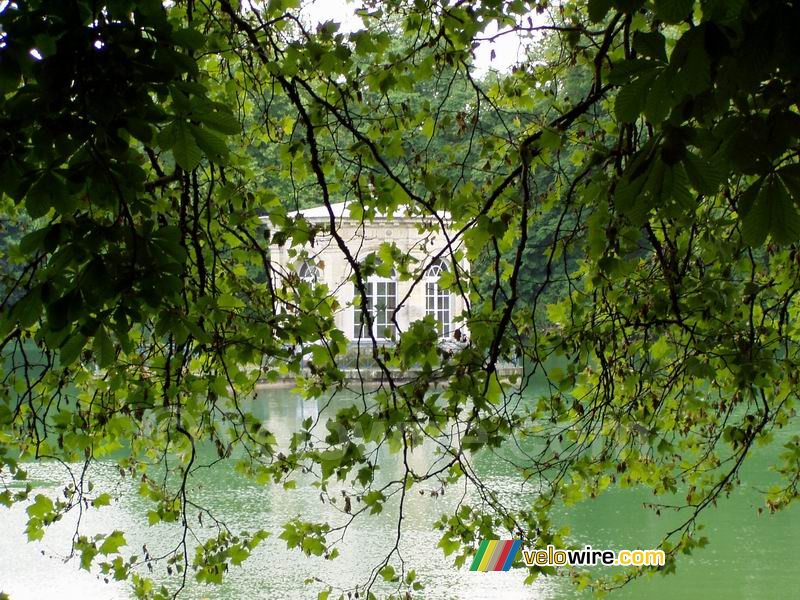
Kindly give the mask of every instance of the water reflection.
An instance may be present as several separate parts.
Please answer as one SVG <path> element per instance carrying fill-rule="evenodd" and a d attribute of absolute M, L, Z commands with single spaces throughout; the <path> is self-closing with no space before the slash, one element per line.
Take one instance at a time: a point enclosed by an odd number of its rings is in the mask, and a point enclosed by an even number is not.
<path fill-rule="evenodd" d="M 186 597 L 222 599 L 243 598 L 314 598 L 321 585 L 304 581 L 317 578 L 345 589 L 368 578 L 372 567 L 394 545 L 396 498 L 389 501 L 381 515 L 355 521 L 346 532 L 339 558 L 331 562 L 288 551 L 278 536 L 283 522 L 296 516 L 340 524 L 348 519 L 341 502 L 336 505 L 321 501 L 318 489 L 299 479 L 297 489 L 288 491 L 276 486 L 257 486 L 242 479 L 227 463 L 197 471 L 192 480 L 195 502 L 208 508 L 234 532 L 264 528 L 273 533 L 241 567 L 234 567 L 221 587 L 206 586 L 191 582 Z M 769 485 L 769 475 L 765 469 L 771 449 L 760 449 L 742 475 L 744 486 L 707 518 L 710 548 L 681 562 L 677 575 L 639 580 L 612 597 L 665 599 L 680 596 L 720 599 L 790 597 L 797 591 L 800 581 L 796 568 L 800 534 L 797 507 L 774 516 L 756 516 L 755 506 L 761 502 L 752 487 Z M 464 598 L 548 599 L 581 597 L 565 578 L 542 578 L 530 586 L 523 585 L 524 573 L 476 573 L 454 568 L 436 547 L 440 535 L 430 526 L 442 513 L 452 510 L 462 495 L 451 489 L 442 497 L 413 493 L 408 497 L 404 536 L 400 546 L 407 568 L 415 568 L 426 587 L 422 597 L 442 600 Z M 65 563 L 58 557 L 67 554 L 76 521 L 71 517 L 52 526 L 42 543 L 26 544 L 24 535 L 25 507 L 0 510 L 0 589 L 17 599 L 62 598 L 100 599 L 132 597 L 127 584 L 103 583 L 102 578 L 78 569 L 77 560 Z M 676 516 L 659 517 L 641 507 L 650 497 L 637 490 L 614 490 L 595 500 L 561 511 L 561 516 L 572 528 L 572 538 L 578 543 L 613 549 L 654 546 Z M 180 533 L 174 524 L 147 525 L 146 512 L 151 507 L 136 494 L 138 482 L 122 478 L 110 464 L 100 464 L 91 475 L 99 488 L 115 490 L 113 505 L 86 514 L 81 528 L 89 535 L 121 528 L 128 532 L 129 552 L 141 555 L 144 544 L 152 556 L 176 547 Z M 303 400 L 287 391 L 271 390 L 260 394 L 252 408 L 284 446 L 307 418 L 315 419 L 353 400 L 345 396 L 337 397 L 329 407 L 327 400 Z M 523 487 L 507 463 L 492 454 L 480 454 L 475 461 L 477 472 L 506 499 L 520 505 L 530 502 L 532 490 Z M 49 483 L 54 496 L 63 487 L 64 469 L 52 462 L 29 465 L 29 477 Z M 415 449 L 414 468 L 423 471 L 438 458 L 432 444 Z M 399 461 L 383 453 L 380 463 L 383 481 L 401 474 Z M 205 518 L 203 526 L 195 522 L 197 530 L 208 536 L 214 528 Z M 156 564 L 154 575 L 168 582 L 164 564 Z"/>

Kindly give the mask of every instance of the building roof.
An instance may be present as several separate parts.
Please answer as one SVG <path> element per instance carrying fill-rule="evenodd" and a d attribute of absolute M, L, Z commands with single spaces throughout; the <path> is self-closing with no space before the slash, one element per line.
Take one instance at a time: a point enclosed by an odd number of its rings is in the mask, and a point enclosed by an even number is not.
<path fill-rule="evenodd" d="M 330 219 L 330 213 L 327 206 L 323 205 L 304 209 L 290 213 L 293 216 L 300 215 L 311 221 L 322 220 L 326 221 Z M 397 219 L 410 218 L 418 220 L 424 218 L 417 215 L 413 215 L 409 217 L 407 207 L 401 206 L 389 216 L 383 213 L 375 213 L 375 219 Z M 352 202 L 338 202 L 330 205 L 333 214 L 336 219 L 347 219 L 351 218 L 351 212 L 348 208 Z M 450 220 L 450 213 L 443 211 L 438 214 L 443 220 Z"/>
<path fill-rule="evenodd" d="M 322 218 L 327 219 L 331 216 L 326 205 L 313 207 L 304 209 L 290 213 L 292 216 L 301 215 L 308 219 L 317 219 Z M 344 217 L 349 217 L 349 211 L 345 210 L 349 203 L 347 202 L 340 202 L 331 204 L 331 209 L 334 215 L 338 219 Z"/>

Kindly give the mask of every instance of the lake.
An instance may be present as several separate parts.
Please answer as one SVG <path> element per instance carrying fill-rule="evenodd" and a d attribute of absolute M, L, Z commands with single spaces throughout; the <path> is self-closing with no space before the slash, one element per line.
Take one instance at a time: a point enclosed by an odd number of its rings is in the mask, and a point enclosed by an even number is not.
<path fill-rule="evenodd" d="M 184 597 L 219 599 L 249 598 L 314 599 L 322 586 L 315 578 L 344 589 L 365 581 L 373 567 L 393 544 L 396 522 L 390 517 L 395 504 L 389 502 L 382 514 L 354 521 L 341 544 L 341 556 L 333 561 L 305 557 L 298 551 L 289 551 L 278 537 L 283 522 L 295 516 L 341 523 L 346 516 L 340 507 L 321 502 L 318 490 L 298 479 L 297 490 L 285 490 L 278 486 L 259 486 L 242 479 L 228 464 L 198 471 L 193 480 L 195 501 L 206 506 L 233 531 L 265 529 L 273 533 L 242 566 L 232 567 L 221 587 L 189 583 Z M 609 597 L 615 599 L 647 598 L 655 600 L 679 597 L 727 600 L 800 597 L 800 505 L 777 514 L 757 513 L 764 500 L 757 490 L 765 488 L 775 479 L 768 469 L 770 457 L 791 432 L 777 432 L 773 445 L 757 449 L 741 474 L 742 486 L 703 518 L 710 545 L 679 562 L 676 574 L 638 579 Z M 548 599 L 586 598 L 565 577 L 541 577 L 532 586 L 523 585 L 523 570 L 491 573 L 471 572 L 465 567 L 456 570 L 436 546 L 440 535 L 430 524 L 457 504 L 461 494 L 453 488 L 439 498 L 415 492 L 407 498 L 406 531 L 400 547 L 408 568 L 414 568 L 426 589 L 418 597 L 444 600 L 465 598 Z M 100 575 L 79 570 L 77 560 L 64 562 L 76 522 L 70 517 L 48 528 L 43 542 L 27 543 L 24 532 L 25 506 L 8 509 L 0 508 L 0 590 L 17 600 L 49 598 L 118 599 L 133 597 L 129 584 L 104 583 Z M 653 548 L 675 520 L 675 514 L 659 516 L 641 506 L 653 498 L 644 491 L 614 489 L 596 499 L 560 509 L 557 517 L 571 528 L 571 540 L 600 549 Z M 153 557 L 176 546 L 179 533 L 175 524 L 148 526 L 146 512 L 149 506 L 136 492 L 138 482 L 120 478 L 112 463 L 100 463 L 92 474 L 96 484 L 116 497 L 110 506 L 87 512 L 81 526 L 87 534 L 121 529 L 127 533 L 128 552 L 141 555 L 144 544 Z M 253 409 L 283 444 L 305 418 L 318 415 L 322 401 L 304 400 L 287 391 L 271 390 L 261 392 Z M 485 451 L 472 458 L 478 472 L 507 502 L 523 505 L 532 497 L 505 462 Z M 54 496 L 64 485 L 65 470 L 55 463 L 26 464 L 29 479 L 44 483 Z M 387 478 L 400 472 L 399 462 L 384 455 L 380 470 Z M 165 564 L 155 564 L 153 575 L 166 580 Z M 413 460 L 430 460 L 423 446 Z M 200 531 L 212 532 L 212 526 L 195 523 Z"/>

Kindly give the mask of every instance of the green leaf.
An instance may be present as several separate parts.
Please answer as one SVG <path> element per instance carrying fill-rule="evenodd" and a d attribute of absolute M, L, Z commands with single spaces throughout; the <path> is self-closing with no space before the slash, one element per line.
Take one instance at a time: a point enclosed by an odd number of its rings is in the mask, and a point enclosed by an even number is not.
<path fill-rule="evenodd" d="M 234 116 L 229 110 L 209 107 L 208 109 L 196 109 L 193 113 L 204 125 L 212 129 L 221 133 L 231 135 L 238 134 L 241 130 L 241 126 Z"/>
<path fill-rule="evenodd" d="M 502 392 L 502 387 L 495 373 L 489 377 L 486 395 L 487 400 L 492 404 L 496 404 L 499 403 Z"/>
<path fill-rule="evenodd" d="M 13 306 L 11 314 L 12 319 L 16 319 L 23 328 L 29 327 L 37 321 L 41 314 L 42 307 L 41 292 L 40 288 L 34 288 L 31 292 L 24 296 Z"/>
<path fill-rule="evenodd" d="M 104 326 L 100 326 L 95 334 L 93 348 L 97 364 L 100 368 L 104 368 L 110 365 L 114 360 L 116 356 L 114 346 Z"/>
<path fill-rule="evenodd" d="M 763 179 L 759 179 L 748 187 L 740 196 L 737 205 L 737 211 L 742 218 L 748 214 L 754 205 L 761 187 L 764 181 Z"/>
<path fill-rule="evenodd" d="M 364 495 L 363 500 L 366 506 L 372 507 L 371 508 L 370 514 L 375 514 L 381 512 L 383 507 L 382 505 L 385 500 L 384 495 L 380 491 L 374 490 Z"/>
<path fill-rule="evenodd" d="M 29 214 L 32 218 L 36 218 L 44 216 L 51 208 L 55 208 L 59 209 L 63 212 L 70 207 L 74 207 L 72 200 L 68 198 L 68 194 L 61 178 L 50 171 L 46 171 L 31 187 L 26 196 L 26 207 Z"/>
<path fill-rule="evenodd" d="M 39 229 L 23 237 L 20 242 L 19 249 L 21 253 L 33 255 L 38 251 L 43 249 L 43 245 L 45 238 L 50 230 L 50 227 L 46 227 L 42 229 Z"/>
<path fill-rule="evenodd" d="M 678 74 L 675 78 L 675 92 L 679 95 L 695 95 L 705 92 L 711 83 L 710 72 L 710 59 L 705 44 L 706 39 L 702 29 L 698 27 L 688 31 L 677 41 L 671 56 L 670 68 L 678 68 Z"/>
<path fill-rule="evenodd" d="M 150 144 L 153 137 L 154 130 L 150 122 L 141 119 L 132 118 L 127 119 L 125 126 L 130 134 L 137 139 L 146 144 Z"/>
<path fill-rule="evenodd" d="M 790 165 L 777 171 L 783 183 L 789 191 L 795 203 L 800 207 L 800 165 Z"/>
<path fill-rule="evenodd" d="M 772 219 L 770 231 L 774 240 L 780 244 L 788 244 L 796 242 L 800 239 L 800 216 L 786 189 L 777 177 L 773 176 L 770 185 L 766 187 L 766 191 L 769 196 L 768 201 L 772 210 Z"/>
<path fill-rule="evenodd" d="M 65 367 L 71 365 L 78 357 L 85 346 L 86 345 L 87 337 L 79 332 L 74 332 L 71 336 L 67 338 L 60 348 L 60 366 Z"/>
<path fill-rule="evenodd" d="M 635 31 L 633 39 L 633 47 L 636 52 L 644 56 L 663 62 L 667 63 L 666 46 L 666 40 L 663 34 L 656 31 L 651 32 Z"/>
<path fill-rule="evenodd" d="M 662 201 L 671 195 L 671 187 L 672 183 L 671 172 L 662 160 L 656 158 L 651 163 L 648 169 L 647 180 L 643 190 L 649 193 L 658 206 L 664 202 Z"/>
<path fill-rule="evenodd" d="M 771 234 L 774 240 L 781 244 L 795 243 L 800 237 L 800 217 L 786 190 L 775 175 L 769 177 L 765 184 L 761 186 L 756 199 L 752 207 L 743 218 L 742 227 L 742 238 L 744 243 L 750 246 L 760 246 L 765 240 L 767 235 Z"/>
<path fill-rule="evenodd" d="M 114 553 L 117 553 L 120 547 L 127 545 L 127 543 L 122 532 L 117 530 L 108 535 L 103 542 L 99 549 L 99 552 L 106 555 Z"/>
<path fill-rule="evenodd" d="M 50 498 L 42 494 L 37 494 L 34 499 L 34 503 L 27 507 L 26 511 L 29 517 L 42 518 L 50 514 L 54 509 L 54 504 Z"/>
<path fill-rule="evenodd" d="M 107 493 L 103 493 L 96 497 L 92 502 L 92 507 L 99 508 L 105 506 L 110 505 L 111 501 L 111 496 Z"/>
<path fill-rule="evenodd" d="M 620 89 L 616 97 L 614 107 L 617 118 L 622 122 L 627 123 L 631 123 L 635 121 L 643 110 L 650 84 L 655 76 L 654 72 L 645 74 Z"/>
<path fill-rule="evenodd" d="M 696 199 L 690 190 L 690 184 L 684 167 L 679 163 L 671 167 L 672 177 L 672 185 L 671 194 L 673 198 L 680 207 L 686 210 L 690 210 L 694 207 Z"/>
<path fill-rule="evenodd" d="M 612 67 L 607 77 L 609 83 L 617 85 L 624 85 L 637 76 L 642 75 L 647 71 L 655 71 L 660 65 L 651 60 L 640 58 L 634 59 L 624 60 L 612 65 Z"/>
<path fill-rule="evenodd" d="M 180 167 L 186 171 L 192 171 L 199 163 L 202 157 L 202 152 L 190 130 L 188 124 L 182 121 L 177 121 L 175 124 L 174 142 L 171 148 L 176 162 Z"/>
<path fill-rule="evenodd" d="M 650 205 L 643 193 L 646 185 L 651 178 L 649 176 L 653 166 L 649 164 L 644 174 L 630 181 L 624 176 L 619 182 L 615 191 L 614 198 L 614 203 L 618 210 L 623 214 L 632 222 L 638 224 L 643 223 L 649 210 Z"/>
<path fill-rule="evenodd" d="M 25 530 L 29 541 L 35 541 L 43 539 L 44 535 L 44 530 L 39 519 L 31 519 L 28 523 Z"/>
<path fill-rule="evenodd" d="M 175 69 L 180 73 L 188 73 L 192 75 L 197 75 L 199 71 L 197 62 L 191 57 L 185 53 L 176 51 L 170 48 L 159 48 L 156 52 L 155 56 L 162 66 L 170 65 L 171 69 Z"/>
<path fill-rule="evenodd" d="M 691 14 L 694 2 L 694 0 L 655 0 L 655 11 L 657 18 L 667 23 L 674 24 L 681 22 Z"/>
<path fill-rule="evenodd" d="M 644 108 L 645 115 L 650 122 L 655 124 L 663 122 L 667 117 L 673 105 L 672 92 L 672 78 L 669 71 L 664 69 L 655 77 L 650 86 Z"/>
<path fill-rule="evenodd" d="M 238 544 L 231 547 L 229 551 L 229 555 L 231 559 L 232 565 L 239 565 L 250 556 L 250 552 Z"/>
<path fill-rule="evenodd" d="M 192 125 L 191 130 L 197 144 L 209 160 L 217 164 L 223 165 L 227 164 L 229 153 L 227 145 L 224 139 L 204 128 Z"/>
<path fill-rule="evenodd" d="M 716 193 L 723 182 L 725 178 L 724 170 L 714 161 L 702 158 L 691 152 L 686 152 L 683 159 L 683 164 L 690 182 L 695 189 L 702 194 L 711 195 Z"/>
<path fill-rule="evenodd" d="M 34 43 L 37 50 L 46 57 L 53 55 L 56 51 L 56 40 L 52 36 L 45 34 L 39 34 L 34 37 Z"/>
<path fill-rule="evenodd" d="M 595 23 L 602 21 L 612 6 L 612 0 L 588 0 L 588 12 L 591 21 Z"/>
<path fill-rule="evenodd" d="M 423 134 L 426 138 L 430 140 L 434 135 L 435 123 L 433 117 L 428 117 L 423 124 L 422 129 Z"/>
<path fill-rule="evenodd" d="M 441 538 L 437 545 L 437 547 L 442 549 L 445 556 L 448 556 L 460 548 L 462 546 L 458 540 L 451 539 L 445 536 Z"/>
<path fill-rule="evenodd" d="M 15 90 L 19 84 L 21 76 L 18 65 L 12 60 L 8 60 L 0 70 L 0 97 Z"/>
<path fill-rule="evenodd" d="M 81 544 L 76 544 L 76 548 L 81 552 L 81 557 L 80 562 L 81 568 L 90 571 L 92 561 L 98 552 L 95 543 L 87 543 L 85 542 Z"/>
<path fill-rule="evenodd" d="M 172 33 L 172 38 L 175 43 L 190 50 L 200 50 L 205 44 L 206 37 L 198 30 L 190 28 L 183 28 Z"/>

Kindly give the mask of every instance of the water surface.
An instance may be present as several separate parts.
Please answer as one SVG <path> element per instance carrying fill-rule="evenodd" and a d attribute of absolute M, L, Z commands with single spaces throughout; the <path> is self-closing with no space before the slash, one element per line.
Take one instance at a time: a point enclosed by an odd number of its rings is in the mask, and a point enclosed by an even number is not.
<path fill-rule="evenodd" d="M 355 521 L 346 532 L 338 559 L 305 558 L 299 551 L 289 551 L 278 537 L 283 522 L 295 516 L 339 524 L 348 518 L 341 507 L 321 501 L 319 491 L 301 480 L 294 491 L 275 486 L 258 486 L 241 478 L 226 464 L 195 473 L 195 502 L 207 507 L 233 531 L 265 529 L 273 533 L 241 567 L 233 567 L 220 587 L 189 583 L 185 598 L 233 599 L 238 598 L 315 599 L 322 581 L 344 589 L 367 580 L 373 567 L 394 545 L 396 501 L 390 501 L 381 515 Z M 789 432 L 779 432 L 772 447 L 758 449 L 742 473 L 742 486 L 703 519 L 710 545 L 679 562 L 677 573 L 666 577 L 658 575 L 635 581 L 610 597 L 617 598 L 732 600 L 756 598 L 788 598 L 800 596 L 800 510 L 797 505 L 776 515 L 757 514 L 764 501 L 756 489 L 764 489 L 775 479 L 768 469 L 771 457 Z M 414 568 L 426 588 L 418 597 L 435 599 L 486 598 L 550 600 L 591 597 L 577 592 L 566 577 L 546 577 L 524 586 L 524 572 L 480 573 L 455 568 L 436 546 L 440 535 L 430 525 L 462 498 L 455 488 L 440 496 L 420 495 L 416 486 L 407 500 L 405 530 L 400 546 L 407 568 Z M 100 575 L 79 570 L 77 560 L 65 561 L 76 522 L 71 517 L 50 527 L 42 542 L 26 543 L 24 505 L 0 510 L 0 589 L 15 599 L 125 599 L 133 596 L 127 583 L 105 583 Z M 577 543 L 613 550 L 653 547 L 676 520 L 676 515 L 658 516 L 641 505 L 653 499 L 643 491 L 614 489 L 595 499 L 561 510 L 557 516 L 572 528 L 571 538 Z M 111 463 L 98 465 L 92 475 L 98 487 L 111 489 L 116 498 L 112 505 L 85 514 L 81 531 L 90 534 L 120 529 L 126 531 L 129 552 L 141 555 L 144 544 L 153 557 L 176 546 L 180 533 L 174 524 L 147 525 L 146 511 L 151 507 L 136 494 L 137 482 L 120 478 Z M 255 410 L 283 444 L 305 418 L 318 416 L 322 404 L 275 390 L 260 393 Z M 506 462 L 488 453 L 474 457 L 478 473 L 509 502 L 523 507 L 532 497 Z M 45 483 L 54 496 L 64 486 L 64 468 L 54 463 L 26 464 L 30 479 Z M 383 455 L 381 477 L 398 476 L 401 467 L 394 457 Z M 420 449 L 413 458 L 421 464 L 435 459 L 432 450 Z M 153 575 L 167 580 L 164 564 L 155 563 Z M 213 531 L 206 518 L 205 531 Z"/>

